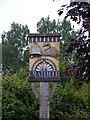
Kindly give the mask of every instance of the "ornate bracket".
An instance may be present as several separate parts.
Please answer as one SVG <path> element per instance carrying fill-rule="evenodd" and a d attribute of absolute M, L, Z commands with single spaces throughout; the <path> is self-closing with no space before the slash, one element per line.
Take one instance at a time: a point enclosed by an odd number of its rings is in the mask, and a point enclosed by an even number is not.
<path fill-rule="evenodd" d="M 52 89 L 50 94 L 49 95 L 50 100 L 52 98 L 56 88 L 57 84 L 57 82 L 55 82 Z"/>
<path fill-rule="evenodd" d="M 49 99 L 51 99 L 52 98 L 56 88 L 57 84 L 57 82 L 55 82 L 52 89 L 50 94 L 49 95 Z M 32 88 L 34 93 L 36 97 L 36 98 L 40 99 L 40 93 L 39 95 L 37 91 L 36 91 L 34 83 L 30 83 L 32 84 Z"/>
<path fill-rule="evenodd" d="M 37 92 L 35 88 L 34 83 L 30 83 L 32 84 L 32 88 L 34 93 L 36 97 L 36 98 L 40 99 L 40 96 Z"/>

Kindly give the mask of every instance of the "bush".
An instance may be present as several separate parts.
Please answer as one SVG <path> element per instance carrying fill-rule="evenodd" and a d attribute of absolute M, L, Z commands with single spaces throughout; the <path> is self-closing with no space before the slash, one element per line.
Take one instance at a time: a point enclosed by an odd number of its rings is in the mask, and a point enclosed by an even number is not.
<path fill-rule="evenodd" d="M 79 119 L 82 118 L 86 118 L 90 117 L 88 114 L 89 111 L 88 106 L 88 86 L 85 82 L 82 86 L 82 87 L 79 88 L 79 90 L 75 88 L 72 81 L 70 83 L 66 83 L 63 89 L 63 87 L 64 86 L 59 83 L 53 98 L 51 101 L 50 109 L 51 111 L 50 110 L 51 114 L 51 120 L 57 120 L 55 119 L 59 120 L 65 118 L 69 119 L 72 118 L 76 118 L 74 119 L 79 118 Z"/>
<path fill-rule="evenodd" d="M 2 114 L 3 120 L 28 120 L 26 119 L 31 120 L 36 120 L 39 115 L 39 102 L 35 97 L 32 91 L 32 89 L 30 83 L 29 84 L 26 78 L 26 80 L 20 79 L 18 79 L 18 75 L 20 75 L 15 74 L 11 76 L 6 75 L 2 81 L 3 87 L 3 93 L 2 100 L 3 100 L 2 104 L 3 108 L 2 106 L 3 113 Z M 21 75 L 21 70 L 20 73 Z"/>

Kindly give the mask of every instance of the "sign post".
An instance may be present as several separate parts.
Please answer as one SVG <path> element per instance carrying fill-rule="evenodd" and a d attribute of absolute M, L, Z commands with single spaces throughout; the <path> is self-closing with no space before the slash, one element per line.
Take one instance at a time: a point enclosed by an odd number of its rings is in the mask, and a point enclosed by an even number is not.
<path fill-rule="evenodd" d="M 33 91 L 36 97 L 40 99 L 40 114 L 39 118 L 41 119 L 43 118 L 48 119 L 50 118 L 49 107 L 49 99 L 52 98 L 53 94 L 55 91 L 55 89 L 58 81 L 59 83 L 60 79 L 59 64 L 59 50 L 60 38 L 60 34 L 31 34 L 28 36 L 30 43 L 30 49 L 29 66 L 29 77 L 28 81 L 31 82 Z M 35 82 L 40 82 L 40 93 L 38 94 L 35 88 L 34 83 Z M 51 93 L 49 93 L 49 82 L 53 82 L 54 84 Z"/>
<path fill-rule="evenodd" d="M 40 84 L 40 116 L 41 120 L 43 118 L 48 118 L 49 120 L 49 84 L 47 81 L 46 83 L 42 82 Z"/>

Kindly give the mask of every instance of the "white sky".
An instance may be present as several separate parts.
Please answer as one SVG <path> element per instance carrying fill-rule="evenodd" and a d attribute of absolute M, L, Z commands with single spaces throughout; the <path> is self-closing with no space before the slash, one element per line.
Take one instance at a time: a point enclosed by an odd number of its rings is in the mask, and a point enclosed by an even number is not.
<path fill-rule="evenodd" d="M 27 24 L 30 30 L 30 33 L 36 33 L 37 31 L 37 27 L 36 27 L 38 20 L 39 22 L 41 18 L 44 17 L 44 18 L 48 17 L 49 14 L 51 20 L 56 19 L 57 21 L 58 17 L 60 21 L 63 20 L 63 16 L 61 17 L 58 16 L 58 14 L 57 10 L 59 10 L 61 5 L 66 4 L 67 1 L 67 3 L 71 0 L 55 0 L 55 2 L 52 1 L 54 0 L 0 0 L 0 35 L 1 35 L 3 31 L 7 31 L 6 32 L 10 30 L 10 26 L 12 22 L 15 22 L 20 24 L 25 25 Z M 0 36 L 0 40 L 1 42 L 1 38 Z"/>
<path fill-rule="evenodd" d="M 55 19 L 57 20 L 58 18 L 61 19 L 58 15 L 58 14 L 57 10 L 61 8 L 60 7 L 64 2 L 65 4 L 65 0 L 64 0 L 60 0 L 62 1 L 56 0 L 54 3 L 53 0 L 0 0 L 0 36 L 3 31 L 7 31 L 10 30 L 10 26 L 12 22 L 15 22 L 23 25 L 27 24 L 29 28 L 31 33 L 33 33 L 37 32 L 37 28 L 36 25 L 39 20 L 43 17 L 46 18 L 49 14 L 51 20 Z M 68 0 L 66 0 L 66 1 L 70 1 Z"/>

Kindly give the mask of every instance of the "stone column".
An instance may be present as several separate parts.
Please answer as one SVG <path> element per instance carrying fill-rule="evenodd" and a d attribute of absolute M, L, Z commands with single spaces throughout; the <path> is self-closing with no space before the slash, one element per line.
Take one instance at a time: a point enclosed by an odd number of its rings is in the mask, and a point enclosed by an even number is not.
<path fill-rule="evenodd" d="M 48 120 L 49 120 L 49 83 L 47 82 L 41 82 L 40 85 L 40 118 L 39 116 L 40 120 L 42 120 L 44 117 L 44 120 L 47 120 L 48 117 Z"/>

